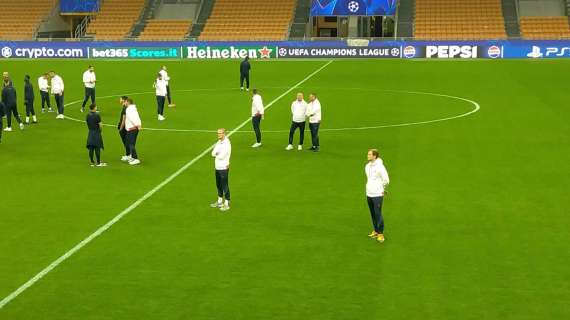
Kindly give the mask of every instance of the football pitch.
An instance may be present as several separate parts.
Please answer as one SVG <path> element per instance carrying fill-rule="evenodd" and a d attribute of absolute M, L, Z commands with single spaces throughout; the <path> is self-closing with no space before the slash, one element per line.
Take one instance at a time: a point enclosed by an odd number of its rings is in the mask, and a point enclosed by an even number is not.
<path fill-rule="evenodd" d="M 92 61 L 97 75 L 97 102 L 103 122 L 105 168 L 90 168 L 86 147 L 86 124 L 70 119 L 56 121 L 54 113 L 38 114 L 39 124 L 3 133 L 0 149 L 2 203 L 0 216 L 0 320 L 36 319 L 569 319 L 570 277 L 568 186 L 570 179 L 570 109 L 568 90 L 569 61 L 469 61 L 329 60 L 301 61 L 252 61 L 252 86 L 259 89 L 268 109 L 262 123 L 263 147 L 252 149 L 251 93 L 239 91 L 239 61 Z M 89 61 L 2 61 L 1 70 L 10 72 L 18 93 L 19 111 L 23 114 L 23 75 L 31 74 L 36 92 L 36 113 L 40 102 L 36 79 L 42 73 L 54 69 L 65 81 L 66 116 L 83 121 L 85 114 L 79 113 L 83 92 L 81 76 Z M 291 119 L 290 106 L 297 92 L 317 93 L 323 108 L 320 152 L 285 151 Z M 383 207 L 387 239 L 382 245 L 366 237 L 372 229 L 365 196 L 366 151 L 377 147 L 391 177 Z M 229 179 L 232 196 L 232 209 L 225 214 L 208 206 L 216 199 L 213 160 L 207 151 L 216 140 L 216 128 L 231 130 L 232 154 Z M 119 161 L 124 151 L 116 127 L 121 109 L 117 98 L 122 95 L 132 96 L 144 122 L 137 146 L 142 165 L 133 167 Z M 161 64 L 167 64 L 175 107 L 165 110 L 166 121 L 158 122 L 152 83 Z M 305 130 L 305 148 L 310 147 L 310 132 Z"/>

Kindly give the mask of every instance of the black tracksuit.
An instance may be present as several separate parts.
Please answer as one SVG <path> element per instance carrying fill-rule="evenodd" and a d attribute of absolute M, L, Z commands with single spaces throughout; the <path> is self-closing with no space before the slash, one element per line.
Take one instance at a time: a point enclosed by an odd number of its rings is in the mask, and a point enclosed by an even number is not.
<path fill-rule="evenodd" d="M 5 106 L 5 111 L 7 119 L 7 127 L 11 127 L 12 115 L 13 114 L 18 123 L 22 122 L 20 118 L 19 114 L 17 110 L 17 100 L 16 91 L 12 85 L 7 85 L 9 86 L 4 87 L 2 91 L 2 101 Z"/>
<path fill-rule="evenodd" d="M 244 79 L 246 83 L 246 88 L 249 89 L 250 87 L 250 80 L 249 73 L 251 69 L 251 66 L 248 59 L 246 59 L 240 63 L 240 87 L 243 88 Z"/>
<path fill-rule="evenodd" d="M 26 110 L 26 115 L 28 118 L 31 114 L 33 116 L 35 115 L 34 104 L 34 90 L 32 85 L 29 81 L 25 81 L 24 93 L 25 95 L 24 99 Z"/>

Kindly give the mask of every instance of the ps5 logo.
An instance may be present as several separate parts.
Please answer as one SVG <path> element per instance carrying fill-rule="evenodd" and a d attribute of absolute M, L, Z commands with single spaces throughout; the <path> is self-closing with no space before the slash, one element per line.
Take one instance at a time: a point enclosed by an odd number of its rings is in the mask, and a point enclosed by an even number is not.
<path fill-rule="evenodd" d="M 543 53 L 541 48 L 538 46 L 532 46 L 532 51 L 526 55 L 530 58 L 554 57 L 570 57 L 570 47 L 548 47 L 545 49 L 545 53 Z"/>

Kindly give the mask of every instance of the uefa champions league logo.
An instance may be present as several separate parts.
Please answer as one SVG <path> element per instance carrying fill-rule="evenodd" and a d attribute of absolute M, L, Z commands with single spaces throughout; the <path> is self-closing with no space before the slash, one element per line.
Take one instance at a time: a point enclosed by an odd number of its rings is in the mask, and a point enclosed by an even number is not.
<path fill-rule="evenodd" d="M 353 13 L 357 12 L 359 9 L 359 3 L 355 1 L 350 1 L 348 4 L 348 10 Z"/>
<path fill-rule="evenodd" d="M 10 58 L 12 55 L 12 49 L 9 47 L 3 47 L 1 51 L 1 53 L 2 57 L 6 58 Z"/>

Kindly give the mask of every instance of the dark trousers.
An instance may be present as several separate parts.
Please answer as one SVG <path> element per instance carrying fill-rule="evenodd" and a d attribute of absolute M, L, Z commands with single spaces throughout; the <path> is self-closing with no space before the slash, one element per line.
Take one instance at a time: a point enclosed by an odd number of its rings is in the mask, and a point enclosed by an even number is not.
<path fill-rule="evenodd" d="M 246 88 L 250 89 L 250 81 L 249 74 L 250 73 L 246 74 L 241 73 L 240 76 L 240 88 L 241 86 L 243 89 L 244 79 L 246 83 Z"/>
<path fill-rule="evenodd" d="M 295 122 L 293 121 L 290 128 L 289 139 L 289 144 L 293 144 L 293 140 L 294 134 L 296 129 L 299 128 L 300 132 L 300 138 L 299 145 L 303 145 L 304 139 L 305 122 Z"/>
<path fill-rule="evenodd" d="M 128 155 L 129 155 L 134 159 L 138 159 L 138 155 L 136 151 L 136 143 L 139 131 L 138 129 L 135 130 L 127 131 L 126 138 L 128 146 Z"/>
<path fill-rule="evenodd" d="M 372 220 L 373 227 L 375 232 L 380 233 L 384 233 L 384 222 L 382 214 L 382 209 L 383 197 L 367 197 L 367 201 L 369 208 Z"/>
<path fill-rule="evenodd" d="M 226 200 L 230 201 L 229 179 L 229 169 L 225 169 L 227 170 L 216 170 L 215 172 L 216 184 L 218 195 L 218 197 L 223 198 L 225 197 Z"/>
<path fill-rule="evenodd" d="M 34 104 L 33 100 L 29 100 L 31 101 L 25 101 L 26 115 L 28 118 L 30 115 L 35 116 Z"/>
<path fill-rule="evenodd" d="M 6 106 L 6 110 L 5 110 L 7 121 L 7 127 L 11 127 L 12 119 L 12 115 L 14 115 L 14 118 L 18 121 L 16 122 L 20 123 L 22 122 L 18 112 L 16 106 Z"/>
<path fill-rule="evenodd" d="M 165 100 L 166 100 L 164 96 L 156 96 L 157 104 L 157 112 L 159 115 L 163 115 L 164 111 Z"/>
<path fill-rule="evenodd" d="M 47 104 L 47 107 L 50 108 L 51 108 L 51 104 L 48 92 L 40 91 L 41 97 L 41 108 L 44 109 L 45 109 L 45 105 Z"/>
<path fill-rule="evenodd" d="M 87 102 L 90 98 L 92 104 L 95 104 L 95 88 L 87 88 L 86 86 L 85 90 L 84 99 L 82 105 L 82 109 L 84 109 Z"/>
<path fill-rule="evenodd" d="M 58 111 L 58 114 L 64 115 L 64 98 L 63 94 L 54 94 L 54 96 Z"/>
<path fill-rule="evenodd" d="M 260 127 L 260 125 L 262 117 L 261 115 L 257 115 L 252 117 L 252 123 L 256 138 L 256 142 L 259 143 L 261 142 L 261 136 L 262 138 Z"/>
<path fill-rule="evenodd" d="M 310 130 L 311 132 L 312 141 L 312 145 L 315 149 L 316 148 L 320 147 L 319 138 L 319 131 L 320 123 L 309 123 Z"/>
<path fill-rule="evenodd" d="M 125 150 L 125 155 L 129 155 L 129 150 L 127 138 L 127 131 L 123 129 L 124 130 L 119 130 L 119 134 L 121 138 L 122 143 L 123 143 Z"/>
<path fill-rule="evenodd" d="M 101 157 L 101 149 L 99 148 L 89 147 L 89 156 L 91 163 L 94 163 L 98 164 L 102 161 L 100 161 Z M 95 163 L 94 159 L 94 153 L 97 161 Z"/>
<path fill-rule="evenodd" d="M 168 85 L 166 86 L 167 90 L 167 95 L 168 103 L 171 104 L 172 104 L 172 100 L 171 95 L 170 86 Z"/>
<path fill-rule="evenodd" d="M 3 129 L 3 120 L 2 111 L 0 111 L 0 143 L 1 141 Z"/>

